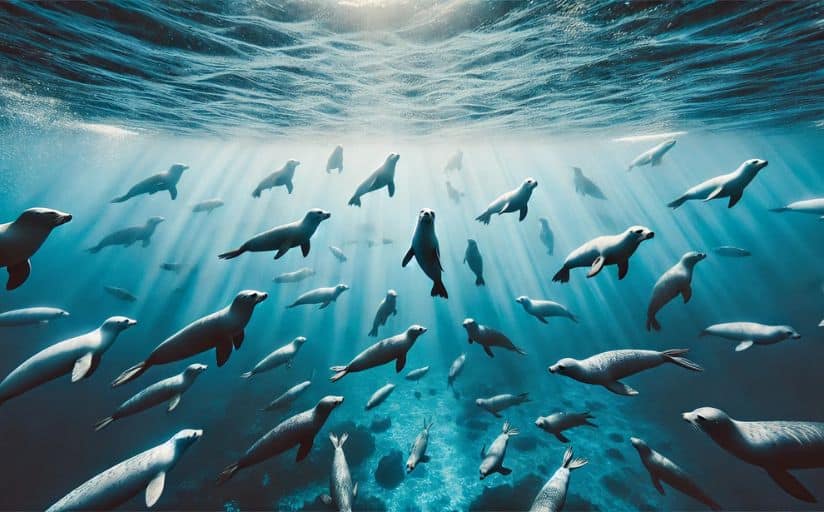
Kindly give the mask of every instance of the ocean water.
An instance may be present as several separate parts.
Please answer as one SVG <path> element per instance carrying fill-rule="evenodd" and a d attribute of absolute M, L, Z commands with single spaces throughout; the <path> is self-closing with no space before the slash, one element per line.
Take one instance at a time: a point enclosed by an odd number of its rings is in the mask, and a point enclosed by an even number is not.
<path fill-rule="evenodd" d="M 681 419 L 681 413 L 702 406 L 719 407 L 740 420 L 824 420 L 819 392 L 822 382 L 822 221 L 816 216 L 768 211 L 790 202 L 824 195 L 822 3 L 596 2 L 243 2 L 130 3 L 5 3 L 0 9 L 0 222 L 10 222 L 28 207 L 45 206 L 73 214 L 73 221 L 56 229 L 32 259 L 32 276 L 17 290 L 0 292 L 0 311 L 35 306 L 62 307 L 72 316 L 36 326 L 0 327 L 0 377 L 55 342 L 89 331 L 111 315 L 127 315 L 139 323 L 120 335 L 92 377 L 73 384 L 65 376 L 0 405 L 0 451 L 4 459 L 0 509 L 42 510 L 94 475 L 188 427 L 205 433 L 169 473 L 157 510 L 326 510 L 317 497 L 328 491 L 333 450 L 327 434 L 349 432 L 344 449 L 359 489 L 356 510 L 524 510 L 559 465 L 566 446 L 534 425 L 535 418 L 559 411 L 590 411 L 598 427 L 567 431 L 576 454 L 590 462 L 572 473 L 566 510 L 698 510 L 703 506 L 671 489 L 659 496 L 628 438 L 634 435 L 679 463 L 725 510 L 820 510 L 785 493 L 763 471 L 728 454 Z M 244 288 L 269 293 L 251 317 L 242 347 L 219 369 L 213 351 L 152 369 L 132 383 L 113 389 L 110 381 L 186 324 L 225 306 Z M 682 349 L 705 370 L 696 374 L 669 364 L 625 379 L 640 395 L 623 397 L 546 371 L 561 357 L 580 358 L 616 348 Z M 308 459 L 296 464 L 294 450 L 243 470 L 221 487 L 214 479 L 266 431 L 329 394 L 345 397 L 318 435 Z M 330 366 L 344 364 L 377 339 L 367 337 L 377 305 L 390 287 L 398 292 L 398 312 L 379 332 L 379 340 L 419 323 L 429 329 L 412 348 L 402 374 L 389 364 L 330 383 Z M 567 285 L 551 282 L 566 255 L 585 241 L 638 224 L 656 232 L 631 258 L 628 276 L 619 281 L 613 266 L 590 279 L 578 268 Z M 132 394 L 196 361 L 209 365 L 171 414 L 162 405 L 95 431 L 92 426 Z M 218 260 L 253 234 L 297 219 L 316 206 L 333 215 L 317 229 L 308 258 L 295 248 L 275 262 L 271 251 Z M 695 183 L 732 170 L 751 157 L 769 161 L 732 210 L 725 200 L 688 203 L 674 211 L 666 205 Z M 420 208 L 434 209 L 448 299 L 430 297 L 431 282 L 414 262 L 401 268 Z M 645 330 L 647 303 L 657 278 L 691 249 L 709 254 L 695 269 L 692 301 L 673 300 L 658 313 L 661 332 Z M 794 326 L 802 338 L 736 353 L 733 342 L 697 334 L 710 324 L 743 320 Z M 528 176 L 538 181 L 523 223 L 513 213 L 494 217 L 488 227 L 473 220 L 497 195 L 517 187 Z M 188 164 L 173 202 L 166 192 L 109 204 L 132 184 L 177 162 Z M 141 224 L 151 216 L 164 216 L 148 247 L 107 248 L 94 255 L 85 250 L 116 229 Z M 479 480 L 480 451 L 497 437 L 505 418 L 522 432 L 510 441 L 504 463 L 513 473 Z M 363 196 L 360 209 L 346 204 L 356 186 L 392 152 L 399 153 L 394 198 L 382 190 Z M 504 331 L 527 355 L 494 349 L 494 359 L 466 340 L 465 317 Z M 293 364 L 244 381 L 240 373 L 298 335 L 308 339 Z M 539 322 L 514 301 L 520 295 L 559 301 L 579 318 Z M 291 195 L 281 186 L 252 197 L 256 183 L 291 157 L 300 161 Z M 341 283 L 351 287 L 327 308 L 285 308 L 306 290 Z M 494 417 L 474 404 L 477 397 L 528 391 L 531 401 Z M 428 419 L 434 421 L 427 452 L 431 459 L 406 476 L 402 468 L 415 437 Z M 670 137 L 678 141 L 658 166 L 625 170 L 634 157 Z M 288 411 L 260 411 L 277 395 L 306 378 L 313 383 Z M 479 287 L 463 260 L 468 238 L 478 241 L 487 286 Z M 572 166 L 580 167 L 605 193 L 607 200 L 578 196 L 574 190 Z M 794 471 L 815 496 L 824 497 L 824 470 Z M 386 402 L 369 412 L 363 409 L 372 392 L 390 382 L 398 386 Z M 274 284 L 274 276 L 306 266 L 316 274 L 300 283 Z M 463 352 L 468 358 L 452 394 L 445 384 L 450 363 Z M 344 146 L 344 172 L 325 173 L 326 158 L 337 143 Z M 191 213 L 192 204 L 217 196 L 226 204 L 210 214 Z M 556 238 L 550 255 L 539 239 L 541 216 L 548 219 Z M 723 258 L 711 251 L 722 244 L 746 248 L 750 258 Z M 130 304 L 109 295 L 102 286 L 122 286 L 138 298 Z M 429 365 L 431 371 L 417 383 L 402 379 L 406 371 Z M 446 173 L 443 165 L 460 148 L 464 169 Z M 180 275 L 159 268 L 165 261 L 188 265 Z M 447 196 L 446 180 L 465 194 L 456 203 Z M 142 494 L 121 507 L 145 510 Z M 328 250 L 340 246 L 349 259 L 341 264 Z"/>

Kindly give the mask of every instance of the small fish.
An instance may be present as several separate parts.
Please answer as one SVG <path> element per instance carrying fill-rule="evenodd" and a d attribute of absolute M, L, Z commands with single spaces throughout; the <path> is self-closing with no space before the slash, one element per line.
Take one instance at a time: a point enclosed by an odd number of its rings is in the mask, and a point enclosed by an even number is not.
<path fill-rule="evenodd" d="M 713 249 L 714 253 L 720 256 L 727 257 L 746 257 L 751 256 L 751 252 L 747 250 L 740 248 L 732 246 L 720 246 Z"/>
<path fill-rule="evenodd" d="M 104 286 L 103 289 L 116 298 L 128 302 L 135 302 L 137 299 L 137 297 L 127 290 L 122 288 L 111 286 Z"/>

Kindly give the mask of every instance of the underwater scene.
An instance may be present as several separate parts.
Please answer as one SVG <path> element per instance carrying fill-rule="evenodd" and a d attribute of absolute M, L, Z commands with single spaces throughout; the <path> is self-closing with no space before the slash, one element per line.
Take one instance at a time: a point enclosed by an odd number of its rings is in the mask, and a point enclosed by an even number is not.
<path fill-rule="evenodd" d="M 675 2 L 423 0 L 247 1 L 4 2 L 0 6 L 0 434 L 2 510 L 447 511 L 821 510 L 824 497 L 824 403 L 821 398 L 824 349 L 824 2 Z"/>

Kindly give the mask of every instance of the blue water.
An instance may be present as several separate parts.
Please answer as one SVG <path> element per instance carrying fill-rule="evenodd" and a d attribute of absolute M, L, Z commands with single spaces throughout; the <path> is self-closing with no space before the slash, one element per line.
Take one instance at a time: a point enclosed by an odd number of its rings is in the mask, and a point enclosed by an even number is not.
<path fill-rule="evenodd" d="M 72 213 L 73 221 L 56 229 L 32 260 L 32 275 L 20 289 L 0 293 L 0 311 L 39 305 L 62 307 L 72 315 L 46 325 L 1 329 L 0 377 L 54 342 L 91 330 L 110 315 L 128 315 L 140 323 L 122 334 L 90 379 L 73 384 L 63 377 L 0 406 L 0 449 L 7 467 L 0 482 L 0 509 L 43 509 L 95 474 L 166 439 L 181 428 L 204 428 L 205 435 L 168 475 L 159 510 L 319 510 L 318 495 L 327 492 L 332 453 L 327 433 L 351 433 L 345 449 L 359 492 L 356 507 L 371 510 L 518 510 L 527 506 L 559 465 L 565 446 L 533 425 L 536 418 L 560 410 L 591 411 L 599 428 L 569 431 L 576 454 L 590 463 L 573 473 L 566 510 L 700 509 L 700 505 L 674 491 L 658 495 L 627 438 L 635 435 L 683 466 L 715 500 L 732 510 L 816 510 L 782 492 L 763 471 L 730 456 L 682 420 L 679 413 L 710 404 L 740 419 L 824 420 L 817 389 L 821 387 L 822 222 L 814 215 L 770 213 L 768 209 L 823 194 L 821 3 L 519 3 L 467 2 L 264 3 L 250 2 L 143 6 L 133 3 L 0 4 L 0 222 L 9 222 L 27 207 L 45 206 Z M 213 351 L 170 365 L 154 367 L 133 383 L 112 390 L 110 381 L 187 323 L 227 305 L 238 291 L 249 288 L 269 293 L 248 324 L 244 345 L 219 369 Z M 700 374 L 666 366 L 626 379 L 641 395 L 626 398 L 546 372 L 561 357 L 583 358 L 613 348 L 680 348 L 706 369 Z M 244 470 L 221 488 L 213 484 L 218 473 L 267 430 L 330 393 L 346 397 L 317 437 L 309 458 L 296 465 L 293 451 Z M 429 329 L 411 351 L 403 374 L 388 365 L 329 383 L 330 366 L 345 363 L 366 346 L 375 309 L 389 287 L 398 291 L 398 313 L 379 332 L 384 338 L 418 322 Z M 638 223 L 656 232 L 632 257 L 628 276 L 620 282 L 613 266 L 590 280 L 580 268 L 564 286 L 550 281 L 568 252 L 593 237 L 619 232 Z M 305 260 L 296 249 L 274 262 L 271 253 L 246 254 L 227 262 L 215 257 L 261 231 L 299 218 L 311 207 L 326 208 L 333 216 L 319 227 Z M 196 362 L 210 365 L 171 414 L 158 407 L 94 432 L 92 426 L 135 392 Z M 504 423 L 473 405 L 476 397 L 529 391 L 532 401 L 503 413 L 522 433 L 511 441 L 505 461 L 513 474 L 478 480 L 481 447 L 492 442 Z M 704 179 L 731 171 L 749 157 L 770 161 L 732 210 L 723 201 L 691 202 L 673 212 L 665 204 Z M 414 263 L 401 269 L 419 209 L 434 208 L 449 300 L 430 298 L 431 283 Z M 695 269 L 692 301 L 675 300 L 660 311 L 661 333 L 645 331 L 646 308 L 655 280 L 690 249 L 710 253 Z M 739 320 L 792 325 L 803 338 L 736 354 L 730 341 L 696 336 L 706 325 Z M 529 176 L 539 181 L 523 223 L 513 213 L 494 217 L 489 227 L 472 220 L 497 196 Z M 164 192 L 109 205 L 132 184 L 176 162 L 188 164 L 175 202 Z M 432 459 L 396 483 L 375 475 L 382 461 L 405 461 L 416 434 L 428 418 L 434 419 L 428 452 Z M 400 153 L 394 198 L 383 190 L 364 196 L 361 209 L 345 205 L 359 182 L 391 152 Z M 149 246 L 85 251 L 108 233 L 158 215 L 165 217 Z M 493 360 L 465 340 L 464 317 L 505 331 L 528 356 L 497 350 Z M 309 339 L 293 364 L 245 381 L 239 375 L 297 335 Z M 580 324 L 557 317 L 542 325 L 514 302 L 519 295 L 557 300 L 578 316 Z M 624 171 L 629 161 L 664 138 L 630 139 L 624 137 L 673 131 L 678 142 L 658 166 Z M 352 287 L 328 308 L 284 309 L 303 291 L 342 282 Z M 300 159 L 293 195 L 278 187 L 252 199 L 255 184 L 290 158 Z M 288 412 L 261 412 L 261 408 L 291 385 L 311 377 L 313 384 Z M 486 287 L 479 288 L 462 260 L 468 237 L 476 240 L 484 258 Z M 570 167 L 579 166 L 608 195 L 606 202 L 575 195 Z M 468 358 L 454 395 L 445 388 L 449 364 L 464 351 Z M 315 269 L 315 276 L 296 284 L 274 284 L 272 277 L 305 266 Z M 398 386 L 386 402 L 372 411 L 362 410 L 371 393 L 389 381 Z M 794 472 L 814 494 L 824 497 L 824 470 Z M 337 143 L 344 145 L 344 173 L 325 174 L 326 158 Z M 555 252 L 549 256 L 539 239 L 539 217 L 547 217 L 555 235 Z M 191 204 L 216 196 L 227 204 L 208 215 L 191 213 Z M 721 258 L 709 250 L 731 244 L 753 252 L 748 259 Z M 459 147 L 464 153 L 464 170 L 443 174 L 445 160 Z M 106 294 L 102 285 L 123 286 L 138 297 L 132 304 Z M 405 371 L 430 364 L 430 373 L 417 384 L 403 380 Z M 177 275 L 160 269 L 161 262 L 184 262 L 196 271 Z M 466 194 L 457 205 L 446 196 L 445 179 Z M 341 246 L 349 260 L 340 264 L 328 250 L 329 245 Z M 142 496 L 122 508 L 144 509 Z"/>

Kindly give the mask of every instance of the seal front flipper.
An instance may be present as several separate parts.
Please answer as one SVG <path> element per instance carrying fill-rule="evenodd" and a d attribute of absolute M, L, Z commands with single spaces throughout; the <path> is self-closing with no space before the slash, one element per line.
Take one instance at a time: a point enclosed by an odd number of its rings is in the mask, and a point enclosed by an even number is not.
<path fill-rule="evenodd" d="M 621 280 L 626 276 L 628 272 L 629 260 L 624 261 L 617 264 L 618 268 L 618 279 Z"/>
<path fill-rule="evenodd" d="M 92 365 L 94 354 L 89 352 L 80 357 L 75 363 L 72 371 L 71 382 L 76 382 L 91 374 Z"/>
<path fill-rule="evenodd" d="M 737 204 L 741 198 L 743 194 L 743 190 L 740 192 L 735 192 L 730 194 L 730 199 L 728 204 L 728 208 L 731 208 Z"/>
<path fill-rule="evenodd" d="M 494 355 L 490 347 L 488 346 L 483 346 L 484 350 L 490 358 L 494 358 Z"/>
<path fill-rule="evenodd" d="M 232 350 L 232 344 L 231 340 L 223 340 L 216 345 L 216 363 L 218 367 L 222 367 L 228 360 Z"/>
<path fill-rule="evenodd" d="M 628 396 L 633 396 L 638 394 L 638 391 L 627 385 L 618 381 L 613 381 L 602 384 L 603 386 L 614 393 L 621 395 Z"/>
<path fill-rule="evenodd" d="M 280 258 L 287 253 L 288 249 L 288 247 L 281 247 L 277 252 L 274 257 L 274 261 Z"/>
<path fill-rule="evenodd" d="M 746 340 L 739 343 L 735 348 L 735 352 L 740 352 L 746 350 L 752 346 L 754 342 L 750 340 Z"/>
<path fill-rule="evenodd" d="M 706 202 L 716 198 L 717 197 L 722 193 L 724 189 L 724 185 L 720 185 L 709 194 L 704 200 L 704 202 Z"/>
<path fill-rule="evenodd" d="M 598 256 L 593 262 L 590 270 L 586 277 L 590 278 L 598 274 L 602 270 L 605 260 L 604 256 Z"/>
<path fill-rule="evenodd" d="M 303 257 L 307 257 L 310 251 L 311 245 L 309 240 L 307 239 L 305 242 L 300 245 Z"/>
<path fill-rule="evenodd" d="M 508 468 L 501 466 L 498 470 L 499 473 L 503 475 L 507 475 L 511 474 L 512 470 L 509 468 Z"/>
<path fill-rule="evenodd" d="M 536 315 L 532 315 L 536 318 L 541 322 L 545 324 L 548 324 L 548 322 L 544 317 Z"/>
<path fill-rule="evenodd" d="M 288 194 L 291 194 L 293 190 L 293 182 L 290 180 L 284 183 L 285 186 Z"/>
<path fill-rule="evenodd" d="M 241 346 L 244 340 L 245 336 L 245 334 L 243 330 L 241 330 L 232 338 L 232 342 L 235 348 L 235 349 L 239 349 Z"/>
<path fill-rule="evenodd" d="M 387 188 L 389 197 L 393 197 L 395 192 L 395 186 L 394 181 L 390 181 L 389 183 L 388 181 Z"/>
<path fill-rule="evenodd" d="M 176 186 L 172 185 L 168 188 L 168 190 L 172 200 L 175 200 L 178 194 Z"/>
<path fill-rule="evenodd" d="M 410 247 L 410 248 L 404 257 L 402 261 L 402 267 L 405 267 L 411 260 L 414 255 L 414 249 Z"/>
<path fill-rule="evenodd" d="M 520 210 L 519 221 L 523 221 L 526 217 L 528 212 L 528 206 L 525 204 Z"/>
<path fill-rule="evenodd" d="M 151 508 L 156 503 L 162 494 L 165 484 L 165 480 L 166 472 L 161 471 L 150 481 L 146 489 L 145 500 L 147 508 Z"/>
<path fill-rule="evenodd" d="M 815 496 L 808 490 L 793 476 L 784 469 L 775 468 L 771 469 L 765 468 L 772 479 L 786 492 L 796 498 L 808 502 L 813 503 L 817 502 Z"/>
<path fill-rule="evenodd" d="M 181 400 L 181 394 L 178 394 L 171 398 L 167 410 L 167 412 L 172 412 L 179 404 Z"/>
<path fill-rule="evenodd" d="M 571 441 L 561 433 L 559 431 L 558 433 L 554 433 L 555 437 L 560 441 L 563 443 L 568 443 Z"/>
<path fill-rule="evenodd" d="M 651 479 L 653 484 L 656 489 L 661 495 L 665 495 L 665 491 L 659 479 L 653 475 L 651 473 Z"/>
<path fill-rule="evenodd" d="M 312 447 L 314 438 L 310 436 L 310 438 L 304 441 L 300 444 L 299 449 L 296 456 L 296 462 L 300 462 L 302 460 L 307 457 Z"/>
<path fill-rule="evenodd" d="M 688 283 L 682 290 L 681 292 L 683 299 L 683 303 L 688 303 L 692 296 L 692 291 L 691 287 Z"/>
<path fill-rule="evenodd" d="M 7 290 L 11 290 L 15 289 L 24 283 L 29 277 L 31 270 L 29 259 L 23 262 L 8 266 L 7 269 L 9 276 L 6 287 Z"/>
<path fill-rule="evenodd" d="M 401 355 L 396 359 L 396 366 L 395 364 L 396 373 L 398 373 L 403 370 L 404 367 L 406 363 L 406 353 L 405 353 Z"/>

